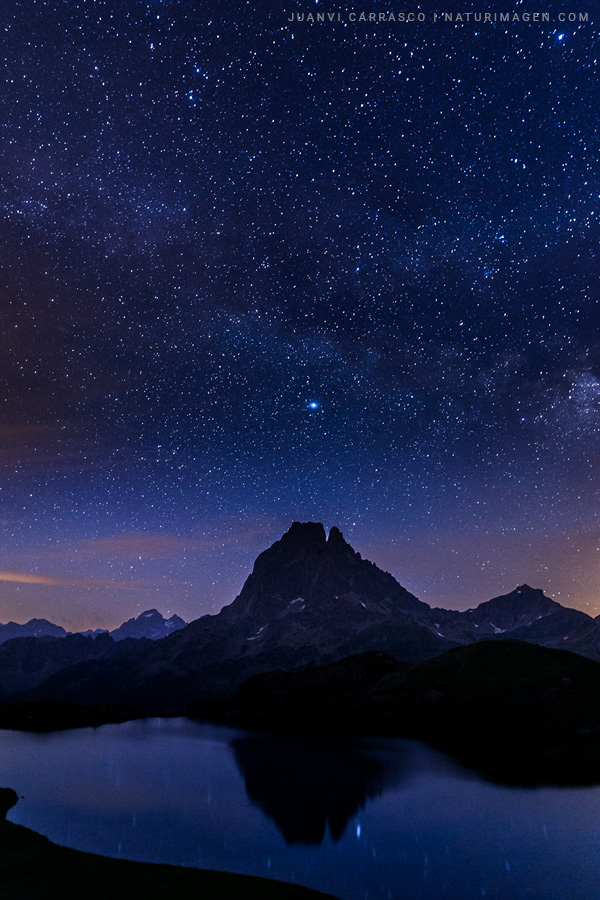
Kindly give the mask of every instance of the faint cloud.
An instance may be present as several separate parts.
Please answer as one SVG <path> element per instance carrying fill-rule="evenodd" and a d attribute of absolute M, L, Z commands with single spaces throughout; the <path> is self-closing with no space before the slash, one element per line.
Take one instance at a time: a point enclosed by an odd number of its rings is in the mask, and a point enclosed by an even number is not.
<path fill-rule="evenodd" d="M 112 537 L 95 539 L 82 542 L 72 549 L 79 558 L 110 559 L 136 557 L 154 558 L 219 549 L 234 545 L 253 545 L 257 539 L 265 535 L 265 528 L 259 525 L 254 527 L 243 528 L 213 535 L 183 536 L 165 534 L 159 535 L 155 534 L 133 533 Z"/>
<path fill-rule="evenodd" d="M 130 590 L 135 591 L 143 589 L 144 585 L 140 581 L 123 582 L 93 579 L 74 579 L 25 573 L 5 571 L 0 571 L 0 581 L 15 583 L 78 588 L 95 589 Z"/>

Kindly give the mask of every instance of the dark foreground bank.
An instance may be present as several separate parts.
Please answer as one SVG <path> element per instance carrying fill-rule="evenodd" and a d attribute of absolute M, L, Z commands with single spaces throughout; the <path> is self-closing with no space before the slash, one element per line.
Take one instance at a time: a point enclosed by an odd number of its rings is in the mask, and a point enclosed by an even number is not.
<path fill-rule="evenodd" d="M 171 866 L 140 863 L 107 858 L 59 846 L 33 831 L 5 820 L 6 813 L 18 800 L 14 790 L 2 788 L 0 792 L 0 898 L 6 900 L 104 900 L 108 897 L 112 900 L 199 900 L 326 900 L 332 896 L 293 885 L 254 877 Z"/>

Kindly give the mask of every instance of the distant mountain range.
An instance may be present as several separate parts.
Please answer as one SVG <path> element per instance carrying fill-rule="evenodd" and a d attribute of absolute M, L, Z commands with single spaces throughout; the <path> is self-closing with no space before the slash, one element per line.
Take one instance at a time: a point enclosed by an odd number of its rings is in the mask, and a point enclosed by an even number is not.
<path fill-rule="evenodd" d="M 6 624 L 0 624 L 0 644 L 18 637 L 41 637 L 45 636 L 60 637 L 65 637 L 67 634 L 66 630 L 60 626 L 54 624 L 45 619 L 34 618 L 24 624 L 19 624 L 11 621 Z"/>
<path fill-rule="evenodd" d="M 153 640 L 161 639 L 184 627 L 187 623 L 176 614 L 166 620 L 155 608 L 142 613 L 137 617 L 129 619 L 117 628 L 110 632 L 106 629 L 87 630 L 79 633 L 85 636 L 96 637 L 101 634 L 110 634 L 116 642 L 128 637 L 135 638 L 147 638 Z M 63 627 L 56 625 L 45 619 L 35 618 L 24 624 L 19 624 L 12 622 L 5 624 L 0 624 L 0 645 L 17 637 L 66 637 L 69 633 Z"/>
<path fill-rule="evenodd" d="M 327 535 L 321 523 L 296 523 L 275 544 L 260 554 L 239 596 L 216 615 L 205 615 L 186 626 L 178 616 L 165 621 L 155 609 L 123 624 L 111 634 L 11 638 L 0 646 L 0 683 L 5 698 L 44 699 L 79 704 L 120 704 L 147 713 L 184 713 L 189 704 L 229 694 L 251 676 L 276 670 L 289 670 L 332 663 L 352 655 L 372 651 L 384 652 L 405 663 L 413 664 L 432 659 L 451 649 L 480 642 L 511 639 L 573 651 L 600 661 L 600 623 L 584 613 L 562 606 L 527 584 L 464 612 L 429 607 L 404 588 L 390 575 L 356 553 L 334 526 Z"/>

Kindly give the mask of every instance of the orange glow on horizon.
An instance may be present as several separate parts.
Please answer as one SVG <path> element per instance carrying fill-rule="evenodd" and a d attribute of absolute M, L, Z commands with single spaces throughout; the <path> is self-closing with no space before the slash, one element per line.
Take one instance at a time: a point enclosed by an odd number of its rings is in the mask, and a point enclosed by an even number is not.
<path fill-rule="evenodd" d="M 78 588 L 95 589 L 129 590 L 134 591 L 141 590 L 145 586 L 138 582 L 128 582 L 106 581 L 94 579 L 73 579 L 16 572 L 0 571 L 0 581 L 15 583 Z"/>

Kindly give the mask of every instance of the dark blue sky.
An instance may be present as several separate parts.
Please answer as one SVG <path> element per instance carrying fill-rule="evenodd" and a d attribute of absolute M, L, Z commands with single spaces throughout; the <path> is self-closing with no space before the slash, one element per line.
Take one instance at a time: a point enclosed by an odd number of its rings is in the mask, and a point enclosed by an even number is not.
<path fill-rule="evenodd" d="M 434 2 L 414 6 L 428 18 L 423 24 L 348 22 L 348 13 L 363 9 L 314 3 L 142 2 L 6 1 L 0 13 L 3 88 L 0 97 L 2 396 L 0 431 L 0 621 L 44 615 L 70 627 L 114 624 L 152 605 L 190 620 L 233 599 L 257 555 L 297 519 L 337 524 L 354 547 L 396 575 L 402 584 L 433 605 L 469 607 L 526 580 L 567 604 L 600 614 L 600 318 L 599 23 L 557 21 L 566 4 L 549 6 L 550 23 L 462 24 L 433 23 Z M 293 13 L 341 11 L 341 23 L 287 22 Z"/>

